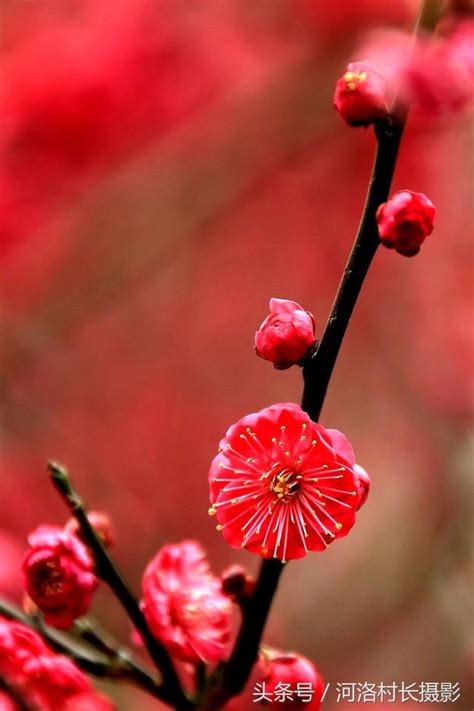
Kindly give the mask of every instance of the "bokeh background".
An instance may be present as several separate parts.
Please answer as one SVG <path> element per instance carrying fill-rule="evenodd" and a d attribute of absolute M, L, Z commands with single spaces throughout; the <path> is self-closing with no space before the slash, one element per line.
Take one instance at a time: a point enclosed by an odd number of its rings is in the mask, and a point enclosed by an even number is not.
<path fill-rule="evenodd" d="M 300 401 L 301 378 L 297 368 L 280 373 L 253 354 L 253 333 L 265 316 L 271 295 L 296 300 L 312 311 L 321 334 L 363 205 L 375 144 L 371 130 L 347 128 L 331 106 L 335 81 L 371 33 L 410 29 L 419 3 L 375 0 L 113 0 L 0 0 L 0 343 L 1 355 L 0 588 L 19 601 L 19 564 L 28 532 L 41 522 L 61 523 L 67 516 L 44 474 L 47 457 L 65 462 L 90 507 L 110 511 L 119 533 L 115 557 L 138 592 L 144 565 L 164 542 L 196 537 L 205 544 L 215 573 L 233 561 L 257 571 L 258 559 L 227 547 L 208 516 L 207 470 L 226 427 L 247 413 L 279 401 Z M 349 537 L 286 568 L 266 634 L 266 642 L 310 656 L 332 687 L 325 708 L 338 709 L 334 688 L 337 681 L 458 681 L 463 693 L 455 708 L 471 710 L 474 648 L 472 599 L 472 393 L 473 385 L 471 120 L 465 110 L 434 115 L 414 110 L 403 143 L 394 187 L 424 191 L 439 209 L 435 231 L 414 260 L 380 248 L 362 294 L 331 383 L 321 422 L 344 431 L 373 480 L 371 495 Z M 129 625 L 106 589 L 99 591 L 93 612 L 123 640 L 129 639 Z M 161 708 L 159 704 L 133 689 L 104 687 L 123 711 Z M 468 4 L 456 3 L 460 17 Z"/>

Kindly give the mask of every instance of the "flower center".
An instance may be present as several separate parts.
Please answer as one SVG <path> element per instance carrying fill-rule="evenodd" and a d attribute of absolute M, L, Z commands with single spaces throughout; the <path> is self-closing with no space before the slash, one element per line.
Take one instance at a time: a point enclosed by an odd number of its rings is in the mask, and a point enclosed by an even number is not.
<path fill-rule="evenodd" d="M 367 78 L 367 72 L 353 72 L 349 71 L 344 74 L 344 79 L 346 83 L 346 91 L 350 92 L 355 90 L 358 83 L 364 82 Z"/>
<path fill-rule="evenodd" d="M 280 473 L 275 474 L 270 484 L 270 489 L 277 497 L 280 501 L 287 502 L 292 497 L 296 495 L 299 489 L 299 477 L 295 471 L 287 469 L 283 469 Z"/>
<path fill-rule="evenodd" d="M 33 573 L 36 588 L 40 597 L 44 599 L 47 599 L 62 593 L 64 586 L 63 573 L 56 563 L 53 561 L 48 561 L 37 566 Z"/>

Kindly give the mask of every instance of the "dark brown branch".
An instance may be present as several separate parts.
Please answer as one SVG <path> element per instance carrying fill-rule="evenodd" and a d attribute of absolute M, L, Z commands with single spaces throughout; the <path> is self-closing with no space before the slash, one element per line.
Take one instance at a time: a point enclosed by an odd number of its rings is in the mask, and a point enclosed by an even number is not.
<path fill-rule="evenodd" d="M 102 654 L 90 653 L 84 646 L 79 644 L 64 633 L 57 630 L 45 624 L 39 616 L 30 617 L 25 614 L 14 604 L 2 598 L 0 601 L 0 615 L 12 620 L 19 622 L 33 629 L 41 634 L 45 639 L 50 647 L 56 652 L 67 655 L 81 667 L 84 671 L 98 677 L 104 677 L 108 676 L 109 670 L 109 659 Z"/>
<path fill-rule="evenodd" d="M 105 656 L 109 658 L 113 669 L 116 668 L 120 670 L 120 678 L 125 679 L 139 686 L 153 695 L 159 697 L 159 686 L 161 679 L 146 669 L 129 648 L 121 644 L 100 626 L 97 621 L 87 617 L 76 621 L 74 625 L 74 631 L 79 637 Z"/>
<path fill-rule="evenodd" d="M 165 647 L 154 637 L 140 608 L 136 598 L 116 567 L 88 519 L 84 504 L 73 488 L 66 470 L 56 462 L 49 462 L 48 466 L 53 484 L 78 522 L 84 540 L 91 551 L 96 563 L 97 575 L 109 585 L 142 638 L 145 646 L 152 659 L 162 676 L 162 684 L 157 687 L 157 697 L 159 692 L 160 698 L 176 708 L 185 710 L 192 707 L 191 701 L 186 697 L 180 683 L 177 673 Z"/>
<path fill-rule="evenodd" d="M 407 113 L 407 109 L 401 109 L 393 114 L 394 118 L 392 122 L 378 127 L 378 146 L 365 207 L 357 236 L 344 271 L 339 287 L 322 339 L 314 356 L 306 362 L 303 368 L 304 388 L 302 402 L 302 407 L 316 423 L 319 419 L 329 383 L 345 333 L 367 273 L 380 242 L 376 220 L 376 212 L 379 205 L 387 200 L 392 181 L 400 143 L 405 125 Z"/>
<path fill-rule="evenodd" d="M 397 160 L 400 144 L 408 115 L 408 105 L 395 99 L 392 109 L 390 123 L 383 123 L 376 127 L 378 145 L 366 200 L 358 232 L 342 277 L 321 342 L 315 354 L 303 367 L 304 385 L 302 407 L 316 423 L 319 419 L 329 383 L 344 336 L 367 273 L 380 243 L 375 215 L 378 207 L 388 199 Z M 415 41 L 418 34 L 433 32 L 440 17 L 442 3 L 438 0 L 426 0 L 422 4 L 415 31 Z"/>
<path fill-rule="evenodd" d="M 378 206 L 387 199 L 394 174 L 400 143 L 408 114 L 408 106 L 395 100 L 390 120 L 376 127 L 377 151 L 361 222 L 320 344 L 315 354 L 303 367 L 304 386 L 302 407 L 314 421 L 318 421 L 336 360 L 351 316 L 366 275 L 379 244 L 379 239 L 375 216 Z M 238 637 L 229 661 L 217 670 L 199 707 L 200 711 L 212 711 L 220 707 L 225 701 L 243 690 L 257 655 L 269 611 L 283 567 L 279 560 L 263 560 L 253 597 L 243 610 L 242 622 Z M 441 0 L 425 0 L 422 5 L 414 34 L 433 32 L 439 19 L 442 5 Z"/>
<path fill-rule="evenodd" d="M 259 577 L 250 603 L 243 608 L 243 621 L 232 653 L 227 663 L 219 667 L 210 682 L 209 688 L 203 701 L 199 707 L 200 711 L 213 711 L 220 708 L 229 698 L 240 693 L 245 685 L 256 660 L 263 632 L 280 576 L 284 566 L 279 560 L 269 559 L 263 561 Z"/>
<path fill-rule="evenodd" d="M 377 209 L 388 197 L 393 178 L 401 140 L 408 115 L 408 105 L 395 99 L 391 112 L 391 121 L 376 126 L 378 145 L 367 196 L 358 232 L 342 277 L 326 326 L 322 339 L 315 354 L 303 367 L 304 388 L 302 400 L 302 407 L 310 416 L 313 421 L 318 421 L 334 366 L 352 314 L 367 273 L 380 242 L 376 220 Z M 418 33 L 433 32 L 440 17 L 442 4 L 439 0 L 426 0 L 422 5 L 415 32 L 415 40 Z"/>
<path fill-rule="evenodd" d="M 108 657 L 121 656 L 124 649 L 117 641 L 102 628 L 96 620 L 90 617 L 84 617 L 75 621 L 73 629 L 74 634 Z"/>
<path fill-rule="evenodd" d="M 6 599 L 0 598 L 0 615 L 4 617 L 21 623 L 33 629 L 41 634 L 53 650 L 70 658 L 84 671 L 99 678 L 105 678 L 128 681 L 159 698 L 159 687 L 150 672 L 145 669 L 129 650 L 117 649 L 116 653 L 107 655 L 90 649 L 66 633 L 57 630 L 45 624 L 40 616 L 31 617 L 26 615 L 15 605 Z"/>

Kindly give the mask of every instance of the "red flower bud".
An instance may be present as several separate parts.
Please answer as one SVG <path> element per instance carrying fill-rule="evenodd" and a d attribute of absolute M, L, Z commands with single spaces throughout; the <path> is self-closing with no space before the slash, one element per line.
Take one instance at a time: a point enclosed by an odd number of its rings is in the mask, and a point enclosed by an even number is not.
<path fill-rule="evenodd" d="M 27 538 L 31 549 L 26 553 L 23 563 L 23 573 L 24 587 L 28 595 L 43 613 L 47 623 L 61 629 L 67 629 L 76 618 L 84 614 L 89 607 L 93 593 L 97 585 L 97 579 L 93 571 L 93 564 L 87 549 L 77 537 L 55 526 L 41 526 Z"/>
<path fill-rule="evenodd" d="M 87 515 L 89 521 L 94 528 L 101 539 L 104 546 L 108 548 L 114 544 L 116 540 L 116 533 L 111 518 L 108 513 L 100 511 L 90 511 Z M 64 530 L 75 535 L 85 543 L 82 537 L 80 527 L 75 517 L 71 517 L 65 524 Z"/>
<path fill-rule="evenodd" d="M 226 655 L 230 634 L 230 627 L 232 606 L 230 600 L 221 592 L 221 581 L 211 574 L 204 550 L 197 541 L 183 541 L 182 543 L 165 545 L 149 563 L 143 576 L 143 595 L 142 608 L 152 631 L 177 659 L 194 663 L 198 661 L 212 662 L 219 661 Z"/>
<path fill-rule="evenodd" d="M 221 577 L 222 581 L 222 592 L 233 600 L 237 605 L 252 595 L 255 587 L 255 580 L 248 574 L 242 565 L 234 564 L 224 570 Z"/>
<path fill-rule="evenodd" d="M 371 483 L 369 475 L 363 467 L 356 463 L 353 468 L 356 488 L 358 490 L 360 497 L 359 505 L 357 511 L 365 504 L 370 490 Z"/>
<path fill-rule="evenodd" d="M 324 681 L 313 663 L 302 655 L 292 652 L 283 652 L 267 647 L 263 647 L 258 662 L 258 666 L 260 673 L 260 683 L 257 687 L 263 697 L 264 693 L 268 698 L 261 701 L 261 705 L 292 711 L 298 709 L 319 710 L 324 692 Z"/>
<path fill-rule="evenodd" d="M 378 208 L 376 215 L 380 239 L 383 244 L 390 249 L 394 248 L 399 253 L 405 256 L 414 256 L 419 252 L 420 246 L 428 235 L 432 233 L 436 209 L 430 200 L 422 193 L 413 192 L 408 190 L 398 192 L 389 200 Z"/>
<path fill-rule="evenodd" d="M 302 308 L 298 303 L 284 299 L 272 298 L 270 302 L 270 313 L 261 325 L 255 336 L 255 350 L 257 355 L 272 362 L 275 368 L 285 369 L 300 362 L 309 352 L 315 343 L 315 325 L 313 316 Z"/>
<path fill-rule="evenodd" d="M 337 82 L 334 97 L 334 106 L 344 120 L 351 126 L 367 126 L 388 116 L 387 99 L 387 87 L 384 77 L 373 65 L 366 61 L 349 63 L 345 73 Z"/>

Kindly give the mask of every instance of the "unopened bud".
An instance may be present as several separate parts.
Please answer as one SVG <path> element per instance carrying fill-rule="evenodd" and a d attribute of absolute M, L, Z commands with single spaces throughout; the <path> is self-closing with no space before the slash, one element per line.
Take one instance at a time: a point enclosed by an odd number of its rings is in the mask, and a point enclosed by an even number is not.
<path fill-rule="evenodd" d="M 376 216 L 380 240 L 387 247 L 396 251 L 405 256 L 413 256 L 417 254 L 426 237 L 432 233 L 436 209 L 431 201 L 422 193 L 413 192 L 408 190 L 398 192 L 389 200 L 378 208 Z"/>
<path fill-rule="evenodd" d="M 108 513 L 99 511 L 90 511 L 87 515 L 89 521 L 101 539 L 103 545 L 107 548 L 111 547 L 116 542 L 116 533 L 111 518 Z M 79 524 L 75 518 L 71 517 L 65 524 L 65 530 L 77 536 L 84 542 Z"/>
<path fill-rule="evenodd" d="M 315 344 L 315 327 L 313 315 L 306 311 L 298 303 L 284 299 L 272 298 L 270 302 L 270 313 L 261 325 L 255 336 L 255 350 L 257 355 L 273 363 L 276 369 L 286 369 L 302 361 L 311 351 Z"/>
<path fill-rule="evenodd" d="M 221 576 L 222 582 L 222 592 L 238 604 L 252 595 L 255 587 L 255 581 L 246 571 L 242 565 L 234 564 L 225 569 Z"/>
<path fill-rule="evenodd" d="M 368 61 L 349 63 L 345 73 L 337 82 L 334 97 L 334 106 L 344 120 L 351 126 L 367 126 L 388 117 L 387 98 L 387 86 L 383 75 Z"/>

